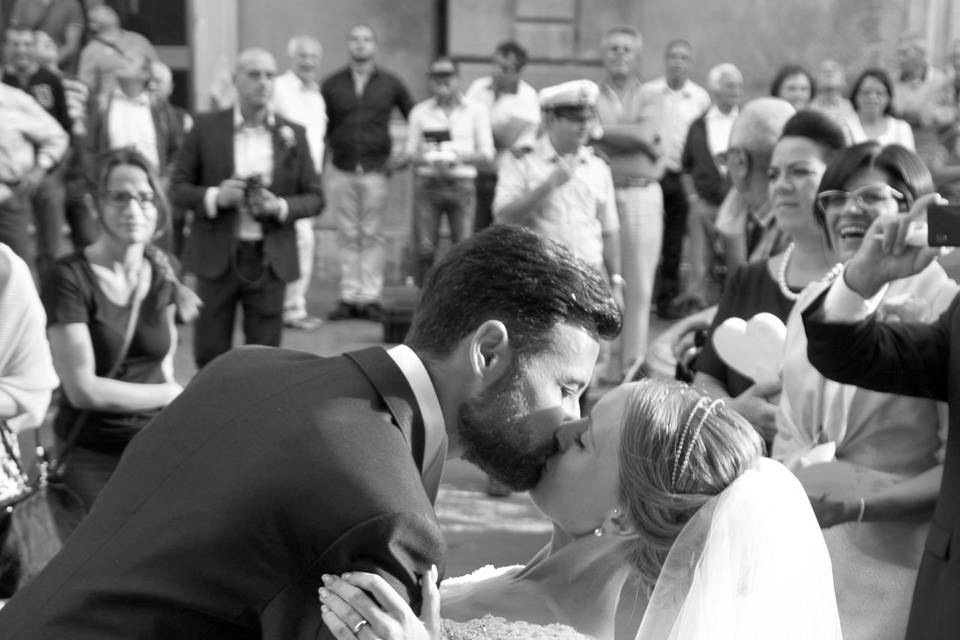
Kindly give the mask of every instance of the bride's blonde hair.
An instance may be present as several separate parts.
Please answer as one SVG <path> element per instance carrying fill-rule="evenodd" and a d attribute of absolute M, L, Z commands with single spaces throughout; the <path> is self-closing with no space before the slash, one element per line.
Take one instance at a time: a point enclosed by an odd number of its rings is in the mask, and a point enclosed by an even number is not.
<path fill-rule="evenodd" d="M 763 441 L 747 420 L 721 403 L 709 404 L 709 399 L 691 386 L 674 381 L 646 380 L 635 384 L 625 411 L 619 458 L 620 463 L 619 484 L 620 501 L 639 536 L 631 542 L 628 555 L 646 590 L 651 592 L 670 549 L 685 524 L 709 498 L 719 493 L 741 475 L 763 451 Z M 685 431 L 684 442 L 679 440 Z"/>

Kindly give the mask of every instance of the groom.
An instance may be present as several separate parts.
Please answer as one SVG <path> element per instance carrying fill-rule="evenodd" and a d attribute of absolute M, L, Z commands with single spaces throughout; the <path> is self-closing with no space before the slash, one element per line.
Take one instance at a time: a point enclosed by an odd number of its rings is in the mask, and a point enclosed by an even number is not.
<path fill-rule="evenodd" d="M 317 592 L 322 575 L 357 570 L 377 572 L 419 608 L 419 578 L 433 562 L 441 566 L 445 547 L 432 507 L 445 457 L 461 456 L 477 463 L 494 477 L 521 491 L 537 483 L 543 463 L 566 437 L 554 426 L 536 426 L 537 413 L 579 415 L 578 399 L 590 380 L 601 338 L 613 338 L 620 329 L 620 313 L 603 279 L 562 246 L 520 227 L 495 226 L 455 246 L 429 275 L 406 344 L 387 350 L 376 347 L 331 358 L 278 349 L 251 346 L 228 353 L 203 369 L 184 392 L 131 443 L 114 475 L 83 522 L 48 568 L 0 611 L 0 629 L 5 640 L 148 638 L 268 638 L 282 640 L 330 637 L 321 622 Z"/>

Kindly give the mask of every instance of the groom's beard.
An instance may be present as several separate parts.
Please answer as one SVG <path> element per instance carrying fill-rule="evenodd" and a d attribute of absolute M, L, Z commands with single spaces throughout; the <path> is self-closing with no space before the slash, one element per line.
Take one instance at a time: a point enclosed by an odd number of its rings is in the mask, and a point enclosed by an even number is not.
<path fill-rule="evenodd" d="M 523 396 L 520 370 L 518 366 L 503 383 L 499 383 L 484 391 L 479 397 L 466 401 L 459 411 L 458 435 L 463 447 L 463 458 L 476 464 L 490 476 L 517 491 L 530 489 L 538 483 L 547 459 L 557 452 L 557 444 L 553 434 L 535 432 L 529 423 L 529 407 Z"/>

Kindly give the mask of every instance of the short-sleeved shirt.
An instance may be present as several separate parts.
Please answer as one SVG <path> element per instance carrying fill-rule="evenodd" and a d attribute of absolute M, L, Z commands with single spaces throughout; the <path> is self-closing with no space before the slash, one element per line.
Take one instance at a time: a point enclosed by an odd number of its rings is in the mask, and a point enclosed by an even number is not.
<path fill-rule="evenodd" d="M 460 95 L 449 112 L 438 105 L 436 99 L 432 98 L 417 104 L 410 113 L 406 147 L 407 154 L 412 155 L 425 151 L 431 146 L 428 137 L 430 133 L 441 134 L 447 139 L 434 145 L 439 150 L 448 150 L 461 155 L 480 153 L 493 161 L 494 149 L 488 114 L 482 106 Z M 473 165 L 460 164 L 453 167 L 450 172 L 452 177 L 465 178 L 473 178 L 478 173 Z M 433 176 L 436 172 L 429 164 L 416 168 L 417 175 Z"/>
<path fill-rule="evenodd" d="M 755 383 L 731 368 L 719 357 L 713 345 L 712 336 L 717 327 L 728 318 L 735 317 L 748 320 L 758 313 L 771 313 L 786 323 L 794 302 L 785 297 L 769 272 L 767 259 L 749 263 L 738 268 L 728 279 L 718 305 L 717 311 L 705 345 L 693 364 L 695 370 L 709 375 L 718 380 L 732 397 L 736 397 Z"/>
<path fill-rule="evenodd" d="M 128 305 L 119 305 L 107 298 L 99 286 L 90 264 L 82 252 L 59 259 L 42 289 L 42 297 L 48 320 L 48 326 L 82 323 L 88 326 L 95 358 L 95 373 L 98 377 L 107 375 L 122 347 L 130 310 Z M 173 303 L 174 286 L 154 268 L 149 289 L 142 303 L 136 331 L 124 361 L 114 378 L 126 382 L 156 384 L 164 382 L 161 366 L 171 346 L 171 334 L 167 312 L 169 305 Z M 158 413 L 160 409 L 140 412 L 116 412 L 90 411 L 76 444 L 108 453 L 119 454 L 134 435 Z M 78 413 L 63 393 L 54 426 L 57 436 L 66 439 Z"/>
<path fill-rule="evenodd" d="M 597 116 L 601 125 L 616 124 L 637 124 L 646 120 L 644 115 L 640 80 L 634 77 L 629 80 L 623 92 L 619 95 L 607 84 L 601 83 L 596 106 Z M 624 178 L 649 177 L 651 161 L 645 153 L 638 151 L 626 153 L 609 153 L 611 170 L 615 181 Z"/>
<path fill-rule="evenodd" d="M 535 231 L 567 246 L 590 265 L 602 270 L 603 262 L 603 235 L 619 231 L 619 222 L 611 173 L 608 164 L 593 154 L 589 147 L 580 147 L 577 153 L 577 168 L 568 182 L 552 190 L 530 215 L 521 222 Z M 500 212 L 506 206 L 542 184 L 554 170 L 560 157 L 547 136 L 540 136 L 529 152 L 506 155 L 500 165 L 494 204 L 494 215 L 497 222 L 514 223 L 519 221 L 504 218 Z"/>
<path fill-rule="evenodd" d="M 679 172 L 681 168 L 681 156 L 690 124 L 708 109 L 711 103 L 709 95 L 706 90 L 688 79 L 681 88 L 676 90 L 670 88 L 665 78 L 661 77 L 646 83 L 641 87 L 642 113 L 644 117 L 657 123 L 663 143 L 666 166 L 669 171 Z"/>

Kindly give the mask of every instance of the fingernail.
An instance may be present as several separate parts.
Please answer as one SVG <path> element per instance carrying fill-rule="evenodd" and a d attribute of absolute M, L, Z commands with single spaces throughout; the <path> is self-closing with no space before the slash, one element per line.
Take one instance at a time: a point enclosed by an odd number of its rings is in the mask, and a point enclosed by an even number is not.
<path fill-rule="evenodd" d="M 322 587 L 318 590 L 321 599 L 325 599 L 329 596 L 329 592 L 326 588 Z"/>
<path fill-rule="evenodd" d="M 327 615 L 331 613 L 331 611 L 327 605 L 323 604 L 322 603 L 321 608 L 322 614 Z"/>
<path fill-rule="evenodd" d="M 343 579 L 347 579 L 353 575 L 349 572 L 348 572 L 341 574 L 341 576 Z"/>
<path fill-rule="evenodd" d="M 322 574 L 321 578 L 324 584 L 329 585 L 333 582 L 333 577 L 327 574 Z"/>

